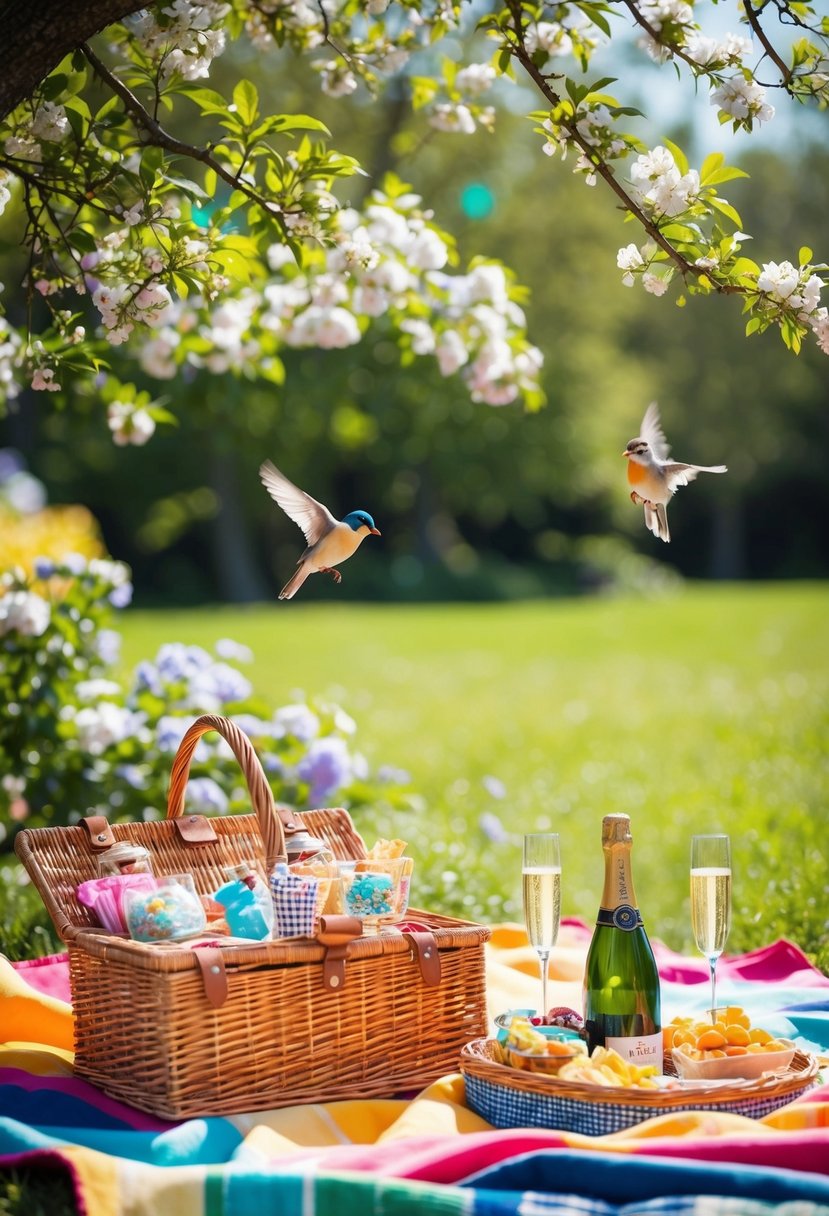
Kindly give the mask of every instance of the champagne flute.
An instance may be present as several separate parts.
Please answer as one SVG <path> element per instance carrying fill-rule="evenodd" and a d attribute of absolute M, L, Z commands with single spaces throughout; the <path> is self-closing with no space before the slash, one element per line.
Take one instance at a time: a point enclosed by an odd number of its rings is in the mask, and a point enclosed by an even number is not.
<path fill-rule="evenodd" d="M 729 934 L 731 918 L 731 877 L 730 841 L 728 835 L 696 835 L 692 837 L 690 881 L 692 929 L 697 948 L 708 960 L 711 979 L 711 1021 L 716 1021 L 716 966 Z"/>
<path fill-rule="evenodd" d="M 541 968 L 542 994 L 541 1015 L 548 1013 L 547 993 L 549 956 L 557 940 L 560 921 L 561 875 L 559 840 L 558 833 L 533 833 L 524 836 L 523 847 L 522 883 L 524 918 L 529 941 L 538 954 Z"/>

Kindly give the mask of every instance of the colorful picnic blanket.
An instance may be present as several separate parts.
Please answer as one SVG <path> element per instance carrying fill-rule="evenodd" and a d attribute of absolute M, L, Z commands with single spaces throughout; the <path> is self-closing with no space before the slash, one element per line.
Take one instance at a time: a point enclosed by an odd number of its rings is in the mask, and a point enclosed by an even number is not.
<path fill-rule="evenodd" d="M 760 1120 L 707 1111 L 661 1116 L 614 1135 L 592 1137 L 535 1129 L 494 1130 L 466 1106 L 462 1076 L 448 1075 L 414 1098 L 336 1102 L 235 1116 L 167 1123 L 109 1098 L 72 1074 L 72 1026 L 65 956 L 12 965 L 0 955 L 0 1171 L 25 1164 L 68 1171 L 81 1216 L 257 1216 L 272 1211 L 285 1216 L 380 1216 L 423 1216 L 579 1213 L 588 1216 L 646 1216 L 668 1211 L 713 1216 L 829 1216 L 829 1082 Z M 794 944 L 779 940 L 760 950 L 721 960 L 718 997 L 747 1007 L 754 1019 L 817 1053 L 829 1052 L 829 979 L 817 972 Z M 539 965 L 519 925 L 496 926 L 486 955 L 489 1012 L 536 1005 Z M 657 942 L 655 947 L 662 980 L 664 1017 L 705 1011 L 710 1001 L 705 961 L 675 954 Z M 565 921 L 551 968 L 553 1002 L 578 1007 L 589 928 L 580 921 Z"/>

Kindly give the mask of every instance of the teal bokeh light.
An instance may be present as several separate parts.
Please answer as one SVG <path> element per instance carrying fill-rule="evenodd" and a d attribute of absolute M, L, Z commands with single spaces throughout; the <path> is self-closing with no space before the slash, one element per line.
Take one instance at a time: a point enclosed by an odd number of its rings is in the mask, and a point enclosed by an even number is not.
<path fill-rule="evenodd" d="M 495 203 L 494 195 L 488 186 L 479 182 L 468 184 L 463 190 L 461 196 L 461 207 L 465 215 L 472 219 L 482 219 L 487 217 L 493 210 Z"/>

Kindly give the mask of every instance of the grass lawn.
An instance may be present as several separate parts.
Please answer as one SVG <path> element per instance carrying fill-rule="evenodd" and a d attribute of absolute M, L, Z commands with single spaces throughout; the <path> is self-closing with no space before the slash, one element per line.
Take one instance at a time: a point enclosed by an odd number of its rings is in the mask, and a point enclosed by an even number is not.
<path fill-rule="evenodd" d="M 502 605 L 387 606 L 278 603 L 248 608 L 214 607 L 198 611 L 125 613 L 122 621 L 124 666 L 152 656 L 162 642 L 176 640 L 208 646 L 224 636 L 249 644 L 256 658 L 247 672 L 272 709 L 300 695 L 337 701 L 357 719 L 359 744 L 372 763 L 404 767 L 421 799 L 417 809 L 391 818 L 381 807 L 357 821 L 363 833 L 403 835 L 416 859 L 414 901 L 482 919 L 520 918 L 520 839 L 523 831 L 547 828 L 561 832 L 564 914 L 594 918 L 602 887 L 601 815 L 620 810 L 632 816 L 636 893 L 650 932 L 677 948 L 690 947 L 687 892 L 690 837 L 695 832 L 728 831 L 733 838 L 735 920 L 728 950 L 742 950 L 784 934 L 799 943 L 829 971 L 826 837 L 829 824 L 829 588 L 819 584 L 693 586 L 671 599 L 542 601 Z M 499 817 L 506 839 L 493 842 L 479 823 L 486 812 Z M 503 783 L 504 796 L 493 796 L 488 776 Z"/>

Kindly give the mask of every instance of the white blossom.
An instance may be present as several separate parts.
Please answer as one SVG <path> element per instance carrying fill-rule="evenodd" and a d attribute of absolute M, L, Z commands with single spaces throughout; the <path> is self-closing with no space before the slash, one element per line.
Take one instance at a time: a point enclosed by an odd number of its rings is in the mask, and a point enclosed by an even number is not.
<path fill-rule="evenodd" d="M 435 352 L 441 374 L 448 377 L 469 361 L 469 353 L 463 340 L 458 332 L 454 330 L 446 330 L 440 334 Z"/>
<path fill-rule="evenodd" d="M 113 442 L 118 446 L 144 446 L 152 436 L 156 428 L 155 422 L 147 410 L 133 404 L 115 400 L 108 406 L 107 417 L 108 425 L 112 433 Z"/>
<path fill-rule="evenodd" d="M 0 597 L 0 636 L 13 632 L 17 632 L 24 636 L 39 637 L 45 632 L 49 625 L 51 617 L 50 603 L 34 592 L 12 591 Z"/>
<path fill-rule="evenodd" d="M 642 277 L 642 282 L 646 291 L 656 296 L 661 296 L 667 291 L 669 284 L 667 279 L 651 271 L 645 271 Z"/>
<path fill-rule="evenodd" d="M 482 63 L 475 63 L 466 66 L 457 73 L 455 80 L 455 84 L 458 90 L 470 96 L 477 96 L 489 90 L 496 78 L 496 71 L 490 64 Z"/>
<path fill-rule="evenodd" d="M 48 368 L 36 368 L 33 374 L 31 384 L 31 388 L 36 391 L 41 391 L 56 392 L 61 390 L 61 384 L 54 379 L 55 373 L 54 369 Z"/>
<path fill-rule="evenodd" d="M 532 53 L 539 49 L 544 51 L 551 56 L 560 56 L 568 54 L 572 51 L 572 39 L 565 29 L 557 22 L 538 22 L 527 29 L 525 41 L 527 49 Z"/>
<path fill-rule="evenodd" d="M 141 720 L 141 715 L 137 715 L 128 709 L 108 701 L 102 701 L 97 707 L 84 707 L 75 716 L 74 722 L 78 733 L 78 742 L 80 749 L 92 755 L 99 755 L 110 746 L 131 737 Z"/>
<path fill-rule="evenodd" d="M 433 109 L 429 118 L 430 125 L 436 129 L 446 132 L 466 134 L 474 133 L 476 126 L 474 118 L 468 107 L 462 104 L 446 103 L 439 103 Z"/>
<path fill-rule="evenodd" d="M 1 216 L 11 197 L 11 193 L 8 186 L 11 176 L 6 170 L 0 168 L 0 214 Z"/>
<path fill-rule="evenodd" d="M 770 262 L 763 265 L 763 269 L 757 281 L 758 289 L 771 295 L 775 300 L 786 303 L 795 291 L 799 283 L 800 271 L 787 261 L 779 263 Z"/>
<path fill-rule="evenodd" d="M 349 95 L 357 89 L 358 82 L 353 73 L 344 65 L 332 60 L 326 63 L 321 72 L 321 87 L 324 93 L 335 98 Z"/>
<path fill-rule="evenodd" d="M 775 112 L 773 107 L 765 101 L 765 90 L 753 80 L 746 80 L 742 75 L 736 75 L 727 80 L 711 94 L 711 104 L 719 106 L 720 110 L 745 125 L 755 121 L 759 123 L 770 121 Z"/>
<path fill-rule="evenodd" d="M 61 142 L 70 129 L 64 106 L 46 101 L 39 107 L 31 124 L 31 134 L 39 139 L 49 142 Z"/>
<path fill-rule="evenodd" d="M 12 157 L 38 163 L 42 161 L 42 149 L 40 144 L 28 135 L 22 134 L 17 136 L 10 136 L 5 141 L 4 147 L 7 154 Z"/>
<path fill-rule="evenodd" d="M 617 267 L 625 272 L 622 278 L 622 283 L 626 286 L 633 286 L 635 282 L 634 276 L 631 272 L 645 263 L 640 251 L 636 245 L 632 243 L 620 249 L 617 254 Z"/>

